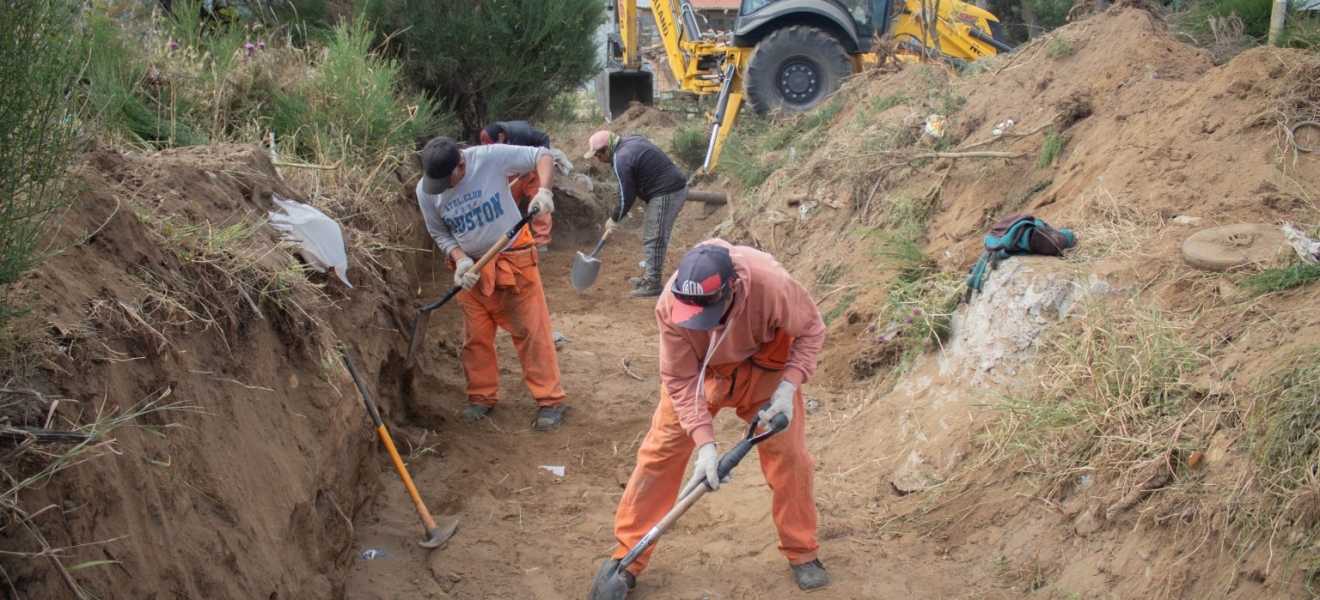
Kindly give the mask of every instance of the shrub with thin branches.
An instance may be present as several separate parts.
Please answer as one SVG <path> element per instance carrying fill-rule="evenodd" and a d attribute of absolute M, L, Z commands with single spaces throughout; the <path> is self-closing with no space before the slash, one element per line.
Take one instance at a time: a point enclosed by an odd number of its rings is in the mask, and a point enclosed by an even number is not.
<path fill-rule="evenodd" d="M 9 285 L 40 260 L 48 224 L 64 208 L 67 186 L 66 171 L 72 157 L 78 125 L 69 96 L 82 57 L 79 42 L 67 33 L 72 27 L 76 3 L 57 0 L 22 0 L 0 3 L 0 21 L 5 24 L 6 34 L 0 44 L 0 89 L 4 89 L 4 99 L 0 104 L 0 131 L 5 132 L 0 148 L 0 291 L 0 324 L 4 323 L 12 311 L 7 302 Z"/>

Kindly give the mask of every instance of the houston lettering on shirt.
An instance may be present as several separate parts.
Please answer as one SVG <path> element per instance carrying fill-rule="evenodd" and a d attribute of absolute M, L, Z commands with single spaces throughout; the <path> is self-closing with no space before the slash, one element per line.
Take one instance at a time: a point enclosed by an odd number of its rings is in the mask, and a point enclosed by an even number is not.
<path fill-rule="evenodd" d="M 446 225 L 454 235 L 460 235 L 486 226 L 499 220 L 506 213 L 500 201 L 502 192 L 495 192 L 491 197 L 483 200 L 484 190 L 476 189 L 445 204 L 442 209 L 442 214 L 449 215 L 443 218 Z"/>
<path fill-rule="evenodd" d="M 454 187 L 439 195 L 424 194 L 422 181 L 418 182 L 416 193 L 429 232 L 445 256 L 452 256 L 452 251 L 459 246 L 468 255 L 480 255 L 500 240 L 521 217 L 509 191 L 508 180 L 511 175 L 535 170 L 538 157 L 549 152 L 544 149 L 495 144 L 462 150 L 467 163 L 466 174 Z"/>

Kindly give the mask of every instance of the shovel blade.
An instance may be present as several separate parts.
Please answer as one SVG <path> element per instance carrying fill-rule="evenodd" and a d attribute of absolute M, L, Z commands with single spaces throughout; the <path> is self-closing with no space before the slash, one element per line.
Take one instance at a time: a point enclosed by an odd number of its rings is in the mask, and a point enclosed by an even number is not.
<path fill-rule="evenodd" d="M 578 250 L 575 260 L 571 275 L 571 283 L 573 288 L 580 292 L 584 291 L 593 285 L 596 280 L 600 270 L 601 265 L 601 261 L 593 256 L 589 256 Z"/>
<path fill-rule="evenodd" d="M 601 566 L 593 582 L 589 593 L 588 600 L 624 600 L 628 593 L 627 585 L 620 574 L 619 564 L 621 560 L 615 559 L 605 560 Z"/>
<path fill-rule="evenodd" d="M 416 357 L 421 351 L 430 317 L 430 311 L 426 311 L 418 310 L 415 315 L 410 333 L 408 350 L 405 365 L 410 367 L 414 362 Z"/>
<path fill-rule="evenodd" d="M 455 518 L 448 526 L 439 526 L 429 531 L 426 538 L 418 542 L 419 546 L 430 549 L 436 548 L 444 544 L 453 536 L 457 529 L 459 524 L 459 519 Z"/>

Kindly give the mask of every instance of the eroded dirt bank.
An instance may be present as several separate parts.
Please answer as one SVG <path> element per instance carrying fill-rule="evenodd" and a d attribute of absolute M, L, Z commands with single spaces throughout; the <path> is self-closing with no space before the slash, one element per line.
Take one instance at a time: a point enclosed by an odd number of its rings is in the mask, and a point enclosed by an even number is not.
<path fill-rule="evenodd" d="M 1279 119 L 1300 100 L 1282 95 L 1317 72 L 1313 55 L 1257 48 L 1218 68 L 1140 9 L 1120 9 L 1059 29 L 1068 53 L 1045 40 L 976 78 L 955 78 L 922 67 L 860 76 L 841 94 L 846 104 L 815 144 L 766 153 L 778 168 L 761 188 L 710 214 L 693 204 L 680 217 L 670 257 L 713 232 L 775 252 L 809 288 L 830 320 L 830 337 L 809 396 L 808 443 L 816 457 L 823 559 L 834 577 L 830 598 L 1205 597 L 1296 597 L 1303 593 L 1265 544 L 1240 554 L 1219 543 L 1232 515 L 1234 482 L 1245 470 L 1242 423 L 1252 401 L 1233 386 L 1320 334 L 1314 291 L 1275 294 L 1242 306 L 1220 278 L 1192 271 L 1177 258 L 1182 238 L 1204 225 L 1252 221 L 1315 223 L 1320 157 L 1290 151 L 1279 135 Z M 439 296 L 451 281 L 432 257 L 403 249 L 427 247 L 403 180 L 398 194 L 363 207 L 324 206 L 346 225 L 352 289 L 323 274 L 304 281 L 269 227 L 254 227 L 271 207 L 271 194 L 323 203 L 283 183 L 258 147 L 222 146 L 141 155 L 101 148 L 89 154 L 85 190 L 60 232 L 57 255 L 24 283 L 37 325 L 27 333 L 22 385 L 62 399 L 48 419 L 49 401 L 16 413 L 27 425 L 87 423 L 152 403 L 156 410 L 111 433 L 115 451 L 21 491 L 32 520 L 69 566 L 108 560 L 75 572 L 87 594 L 102 598 L 578 598 L 612 544 L 612 515 L 655 401 L 658 383 L 652 304 L 624 296 L 640 252 L 635 218 L 604 249 L 601 281 L 583 295 L 568 286 L 573 252 L 594 244 L 600 208 L 561 202 L 565 224 L 541 266 L 555 328 L 569 338 L 558 347 L 571 407 L 560 430 L 543 434 L 530 429 L 534 412 L 506 335 L 500 338 L 503 399 L 489 421 L 474 426 L 455 419 L 463 404 L 457 306 L 436 311 L 426 352 L 412 371 L 402 368 L 403 335 L 416 303 Z M 899 358 L 866 329 L 880 318 L 891 275 L 880 268 L 875 231 L 896 225 L 888 208 L 903 199 L 922 198 L 924 252 L 952 271 L 965 270 L 980 251 L 980 232 L 1004 212 L 1022 209 L 1077 231 L 1082 244 L 1067 262 L 1029 262 L 1023 276 L 1099 282 L 1116 298 L 1137 297 L 1183 317 L 1187 337 L 1208 342 L 1215 362 L 1196 378 L 1214 415 L 1185 434 L 1208 456 L 1202 471 L 1181 471 L 1170 485 L 1106 521 L 1093 510 L 1118 504 L 1141 481 L 1095 480 L 1058 499 L 1022 493 L 1011 470 L 972 471 L 971 484 L 937 500 L 915 492 L 976 465 L 988 397 L 1030 377 L 1031 339 L 1013 349 L 1025 363 L 978 372 L 965 347 L 932 348 L 899 377 L 885 376 Z M 776 598 L 796 594 L 769 521 L 769 496 L 753 456 L 729 485 L 694 508 L 662 542 L 635 598 Z M 422 527 L 330 344 L 337 340 L 350 346 L 433 514 L 463 520 L 453 542 L 431 553 L 414 546 Z M 994 150 L 1019 158 L 910 158 L 925 114 L 957 97 L 948 151 Z M 21 598 L 56 598 L 70 593 L 47 561 L 6 557 L 3 568 Z M 41 550 L 19 523 L 5 523 L 0 551 L 31 553 Z M 1036 166 L 1047 128 L 1069 139 L 1056 162 Z M 637 126 L 662 143 L 668 130 L 658 118 L 613 123 L 617 131 Z M 727 414 L 717 422 L 725 444 L 743 433 Z M 1011 116 L 1015 127 L 994 141 L 990 129 Z M 1042 328 L 1059 324 L 1067 310 L 1039 316 Z M 555 139 L 586 139 L 590 124 Z M 391 556 L 364 561 L 366 549 L 384 550 Z"/>

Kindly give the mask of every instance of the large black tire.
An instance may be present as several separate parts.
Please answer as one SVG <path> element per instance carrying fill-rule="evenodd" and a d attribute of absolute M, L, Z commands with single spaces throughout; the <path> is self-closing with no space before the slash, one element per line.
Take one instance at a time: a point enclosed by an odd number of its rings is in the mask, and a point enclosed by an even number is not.
<path fill-rule="evenodd" d="M 818 28 L 806 26 L 791 26 L 774 32 L 757 45 L 751 56 L 747 69 L 745 89 L 752 108 L 760 115 L 778 109 L 800 111 L 810 110 L 819 104 L 824 98 L 838 89 L 843 79 L 852 73 L 851 62 L 842 45 L 832 36 Z"/>

